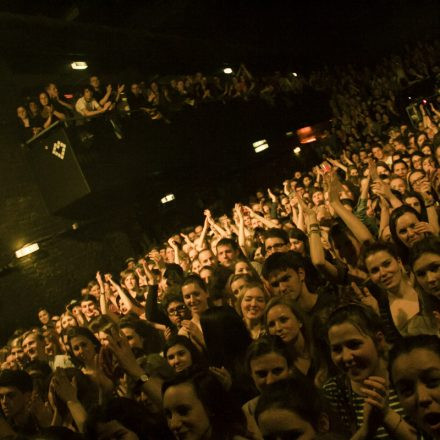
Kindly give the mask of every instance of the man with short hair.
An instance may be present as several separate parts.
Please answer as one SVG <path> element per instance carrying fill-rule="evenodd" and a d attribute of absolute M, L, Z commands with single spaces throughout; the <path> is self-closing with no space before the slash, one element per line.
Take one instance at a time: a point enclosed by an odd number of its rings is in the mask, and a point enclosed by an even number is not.
<path fill-rule="evenodd" d="M 98 309 L 98 304 L 95 297 L 91 295 L 85 295 L 81 300 L 80 305 L 81 303 L 81 310 L 87 321 L 89 322 L 95 317 L 99 316 L 100 314 L 99 307 Z"/>
<path fill-rule="evenodd" d="M 282 229 L 276 228 L 271 228 L 264 232 L 264 242 L 266 253 L 266 258 L 273 254 L 277 252 L 287 252 L 290 248 L 289 244 L 289 240 L 287 232 Z"/>
<path fill-rule="evenodd" d="M 318 295 L 310 291 L 306 282 L 305 260 L 298 254 L 292 251 L 282 253 L 273 253 L 264 263 L 262 273 L 263 277 L 268 281 L 271 292 L 274 296 L 280 296 L 287 295 L 292 298 L 304 314 L 311 316 L 316 310 L 322 307 L 322 301 L 318 301 Z"/>
<path fill-rule="evenodd" d="M 75 105 L 75 108 L 78 113 L 85 117 L 90 117 L 98 115 L 103 113 L 110 109 L 111 105 L 111 102 L 106 102 L 102 107 L 93 97 L 93 90 L 91 86 L 85 86 L 82 93 L 82 97 L 78 99 Z"/>
<path fill-rule="evenodd" d="M 225 267 L 230 267 L 233 263 L 235 259 L 239 256 L 239 250 L 237 245 L 235 241 L 227 238 L 223 238 L 218 242 L 216 247 L 218 263 Z"/>
<path fill-rule="evenodd" d="M 31 376 L 27 372 L 20 370 L 16 371 L 5 369 L 0 374 L 0 400 L 3 413 L 7 421 L 16 434 L 29 435 L 35 435 L 38 431 L 38 426 L 36 422 L 30 414 L 29 405 L 33 389 L 33 384 Z"/>
<path fill-rule="evenodd" d="M 30 361 L 38 360 L 48 362 L 49 358 L 45 350 L 45 342 L 43 336 L 39 332 L 33 331 L 29 331 L 23 335 L 22 344 L 22 348 L 24 353 Z"/>

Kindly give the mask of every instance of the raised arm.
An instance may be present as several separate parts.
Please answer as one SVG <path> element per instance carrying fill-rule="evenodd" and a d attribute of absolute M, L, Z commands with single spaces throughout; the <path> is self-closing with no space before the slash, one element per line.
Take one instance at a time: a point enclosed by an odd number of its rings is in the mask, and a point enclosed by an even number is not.
<path fill-rule="evenodd" d="M 339 198 L 339 193 L 341 185 L 335 173 L 333 172 L 327 175 L 329 187 L 329 202 L 334 211 L 341 219 L 360 243 L 364 243 L 374 239 L 367 227 L 350 211 L 344 207 Z"/>
<path fill-rule="evenodd" d="M 326 260 L 324 250 L 321 239 L 319 223 L 318 223 L 315 211 L 307 206 L 300 196 L 297 201 L 302 205 L 302 209 L 304 214 L 305 222 L 307 226 L 311 260 L 313 265 L 320 271 L 324 273 L 331 281 L 338 282 L 338 271 L 336 267 Z"/>

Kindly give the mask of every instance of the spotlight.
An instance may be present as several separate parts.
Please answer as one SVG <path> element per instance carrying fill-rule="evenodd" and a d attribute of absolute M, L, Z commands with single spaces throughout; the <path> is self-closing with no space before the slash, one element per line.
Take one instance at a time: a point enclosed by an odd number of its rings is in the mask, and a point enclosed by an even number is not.
<path fill-rule="evenodd" d="M 168 203 L 174 200 L 175 200 L 175 198 L 174 194 L 169 194 L 167 195 L 162 198 L 161 199 L 161 203 L 164 204 Z"/>
<path fill-rule="evenodd" d="M 82 61 L 76 61 L 71 63 L 71 66 L 73 70 L 84 70 L 88 68 L 88 66 L 86 62 Z"/>
<path fill-rule="evenodd" d="M 295 153 L 293 154 L 299 155 L 301 151 L 301 149 L 298 145 L 298 147 L 295 147 L 293 151 Z"/>
<path fill-rule="evenodd" d="M 263 151 L 269 148 L 269 146 L 267 142 L 268 141 L 264 139 L 252 143 L 255 153 L 258 153 Z"/>
<path fill-rule="evenodd" d="M 39 250 L 39 246 L 38 243 L 34 243 L 32 244 L 23 246 L 23 247 L 15 252 L 15 254 L 17 258 L 21 258 L 25 256 L 35 252 Z"/>
<path fill-rule="evenodd" d="M 298 74 L 295 72 L 294 72 L 291 74 L 295 77 L 298 77 Z"/>
<path fill-rule="evenodd" d="M 233 73 L 233 72 L 232 68 L 228 67 L 227 67 L 223 69 L 223 72 L 228 75 Z"/>

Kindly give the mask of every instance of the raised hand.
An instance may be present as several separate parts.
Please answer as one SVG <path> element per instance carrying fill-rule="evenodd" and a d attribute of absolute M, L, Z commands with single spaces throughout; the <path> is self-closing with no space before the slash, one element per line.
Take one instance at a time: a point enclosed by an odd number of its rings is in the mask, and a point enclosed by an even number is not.
<path fill-rule="evenodd" d="M 66 403 L 70 401 L 77 401 L 77 381 L 75 375 L 70 381 L 63 369 L 58 368 L 55 373 L 52 379 L 51 384 L 52 388 L 55 393 L 60 399 Z"/>
<path fill-rule="evenodd" d="M 365 287 L 361 289 L 356 283 L 352 282 L 351 286 L 358 300 L 363 304 L 372 308 L 375 312 L 379 314 L 379 306 L 377 301 L 371 293 L 368 288 Z"/>

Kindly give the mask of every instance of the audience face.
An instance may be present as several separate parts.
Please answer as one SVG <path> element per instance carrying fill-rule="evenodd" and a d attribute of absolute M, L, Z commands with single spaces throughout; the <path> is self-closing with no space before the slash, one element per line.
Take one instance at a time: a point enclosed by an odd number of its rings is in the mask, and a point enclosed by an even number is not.
<path fill-rule="evenodd" d="M 272 307 L 267 313 L 267 327 L 270 334 L 279 336 L 285 344 L 290 343 L 295 344 L 300 334 L 302 325 L 288 306 L 279 304 Z"/>
<path fill-rule="evenodd" d="M 211 438 L 212 429 L 209 418 L 203 404 L 197 396 L 191 383 L 182 383 L 168 388 L 165 392 L 163 398 L 163 406 L 169 429 L 172 431 L 176 438 L 184 438 L 188 440 L 202 440 Z"/>
<path fill-rule="evenodd" d="M 324 203 L 324 196 L 322 192 L 320 191 L 315 191 L 312 196 L 312 200 L 315 206 L 318 206 Z"/>
<path fill-rule="evenodd" d="M 246 284 L 246 280 L 242 278 L 241 278 L 232 282 L 230 288 L 231 286 L 231 290 L 235 297 L 239 296 L 238 295 Z"/>
<path fill-rule="evenodd" d="M 39 321 L 40 321 L 42 325 L 47 325 L 50 321 L 50 316 L 47 310 L 41 310 L 38 314 Z"/>
<path fill-rule="evenodd" d="M 93 88 L 98 89 L 99 89 L 100 85 L 100 81 L 98 77 L 97 76 L 94 76 L 90 77 L 89 83 Z"/>
<path fill-rule="evenodd" d="M 251 271 L 247 262 L 243 261 L 240 261 L 235 264 L 234 273 L 235 274 L 250 274 L 251 272 Z"/>
<path fill-rule="evenodd" d="M 289 239 L 290 245 L 290 250 L 291 250 L 298 253 L 302 255 L 305 255 L 305 246 L 304 242 L 296 238 L 291 238 Z"/>
<path fill-rule="evenodd" d="M 13 420 L 17 418 L 26 414 L 26 410 L 30 397 L 31 393 L 28 392 L 24 393 L 14 386 L 0 386 L 0 397 L 1 407 L 3 412 L 5 416 L 8 420 Z"/>
<path fill-rule="evenodd" d="M 390 185 L 391 189 L 395 190 L 402 194 L 402 195 L 405 193 L 406 189 L 406 184 L 403 178 L 399 177 L 400 178 L 394 178 L 390 181 Z"/>
<path fill-rule="evenodd" d="M 213 274 L 213 272 L 212 270 L 207 268 L 204 268 L 200 270 L 199 274 L 206 284 L 209 284 L 209 282 Z"/>
<path fill-rule="evenodd" d="M 88 320 L 92 319 L 94 317 L 99 315 L 99 313 L 94 302 L 91 300 L 83 300 L 85 301 L 81 301 L 81 310 L 82 312 Z"/>
<path fill-rule="evenodd" d="M 401 404 L 405 412 L 422 430 L 435 439 L 440 439 L 440 357 L 434 352 L 425 348 L 416 348 L 408 353 L 402 354 L 395 360 L 392 366 L 392 372 L 393 382 Z"/>
<path fill-rule="evenodd" d="M 428 253 L 423 253 L 414 263 L 412 268 L 418 285 L 422 288 L 425 293 L 440 299 L 440 257 L 438 254 Z"/>
<path fill-rule="evenodd" d="M 129 291 L 134 291 L 137 286 L 137 280 L 135 276 L 136 275 L 129 273 L 123 280 L 123 284 L 125 288 Z"/>
<path fill-rule="evenodd" d="M 199 315 L 208 309 L 208 298 L 209 296 L 207 292 L 201 288 L 198 284 L 194 283 L 190 283 L 182 287 L 182 293 L 184 302 L 186 306 L 191 312 L 192 315 Z"/>
<path fill-rule="evenodd" d="M 287 252 L 289 249 L 289 244 L 285 243 L 284 240 L 278 237 L 270 237 L 265 240 L 266 258 L 267 258 L 271 255 L 277 252 Z"/>
<path fill-rule="evenodd" d="M 406 246 L 410 248 L 417 242 L 424 238 L 424 234 L 419 231 L 416 225 L 418 225 L 419 221 L 416 216 L 412 213 L 404 213 L 396 222 L 396 232 L 398 237 L 402 242 Z"/>
<path fill-rule="evenodd" d="M 190 351 L 182 345 L 176 344 L 167 350 L 166 357 L 169 364 L 177 373 L 182 371 L 192 366 L 192 359 Z"/>
<path fill-rule="evenodd" d="M 375 146 L 377 147 L 373 147 L 372 150 L 373 156 L 378 160 L 383 160 L 384 158 L 384 154 L 382 149 L 383 148 Z"/>
<path fill-rule="evenodd" d="M 180 328 L 184 319 L 188 319 L 188 310 L 184 303 L 176 301 L 172 301 L 168 306 L 167 309 L 167 313 L 170 320 L 177 328 Z"/>
<path fill-rule="evenodd" d="M 46 90 L 50 98 L 58 98 L 59 94 L 57 87 L 54 83 L 50 83 Z"/>
<path fill-rule="evenodd" d="M 286 358 L 275 352 L 273 352 L 255 358 L 250 361 L 250 365 L 251 375 L 257 389 L 260 393 L 266 386 L 283 379 L 287 379 L 291 373 Z"/>
<path fill-rule="evenodd" d="M 217 256 L 219 264 L 220 264 L 227 267 L 231 266 L 231 265 L 233 261 L 237 256 L 237 251 L 232 248 L 232 246 L 228 245 L 222 245 L 217 247 Z"/>
<path fill-rule="evenodd" d="M 31 332 L 24 338 L 22 344 L 22 348 L 24 353 L 31 361 L 38 360 L 46 360 L 44 341 L 35 333 Z"/>
<path fill-rule="evenodd" d="M 141 337 L 133 328 L 129 327 L 125 327 L 121 329 L 121 331 L 125 336 L 131 348 L 135 348 L 142 349 L 143 347 L 143 341 Z"/>
<path fill-rule="evenodd" d="M 199 261 L 202 267 L 203 266 L 214 266 L 216 262 L 215 257 L 211 250 L 207 249 L 205 249 L 200 252 L 198 256 Z"/>
<path fill-rule="evenodd" d="M 399 261 L 396 259 L 386 251 L 380 251 L 370 255 L 366 258 L 365 263 L 372 282 L 381 288 L 387 291 L 395 291 L 399 286 L 402 280 L 402 271 L 403 269 Z"/>
<path fill-rule="evenodd" d="M 71 327 L 75 327 L 78 325 L 77 322 L 74 317 L 73 317 L 68 314 L 64 314 L 61 318 L 61 325 L 63 329 L 65 329 Z"/>
<path fill-rule="evenodd" d="M 93 97 L 93 92 L 89 88 L 85 88 L 87 89 L 84 89 L 83 94 L 84 100 L 87 102 L 91 102 Z"/>
<path fill-rule="evenodd" d="M 23 120 L 28 118 L 27 111 L 25 107 L 23 106 L 19 106 L 17 109 L 17 114 L 18 118 L 22 119 Z"/>
<path fill-rule="evenodd" d="M 364 380 L 371 376 L 377 375 L 380 364 L 380 357 L 375 342 L 372 338 L 359 331 L 359 329 L 349 322 L 346 322 L 332 326 L 329 330 L 328 335 L 331 351 L 331 356 L 334 363 L 340 370 L 346 374 L 351 381 L 362 384 Z M 384 337 L 378 334 L 378 339 Z"/>
<path fill-rule="evenodd" d="M 45 92 L 41 92 L 39 96 L 39 100 L 42 107 L 45 107 L 49 105 L 49 100 L 48 96 Z"/>
<path fill-rule="evenodd" d="M 413 208 L 420 214 L 422 212 L 420 200 L 416 197 L 410 196 L 409 197 L 405 197 L 404 201 L 405 203 L 406 204 Z"/>
<path fill-rule="evenodd" d="M 251 321 L 259 320 L 261 319 L 266 305 L 266 301 L 264 293 L 259 287 L 254 287 L 246 290 L 243 297 L 241 304 L 241 311 L 244 319 Z"/>
<path fill-rule="evenodd" d="M 70 339 L 70 343 L 72 354 L 85 365 L 93 363 L 96 353 L 95 346 L 87 337 L 81 336 L 76 336 Z"/>
<path fill-rule="evenodd" d="M 302 292 L 302 283 L 304 279 L 304 270 L 300 268 L 297 272 L 293 269 L 289 268 L 284 270 L 278 271 L 271 273 L 268 277 L 268 281 L 272 292 L 274 296 L 279 296 L 288 295 L 292 297 L 296 301 Z"/>

